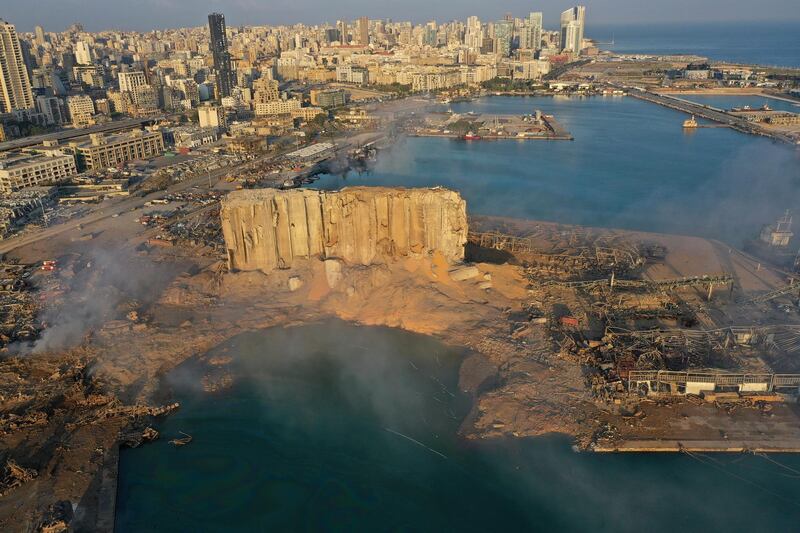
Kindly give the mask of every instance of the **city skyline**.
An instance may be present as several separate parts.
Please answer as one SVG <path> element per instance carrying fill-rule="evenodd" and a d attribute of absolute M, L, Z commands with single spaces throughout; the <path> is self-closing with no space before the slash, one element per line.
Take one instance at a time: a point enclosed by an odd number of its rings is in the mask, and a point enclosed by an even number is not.
<path fill-rule="evenodd" d="M 224 12 L 229 26 L 335 23 L 339 19 L 355 20 L 363 16 L 376 19 L 410 20 L 414 22 L 460 20 L 474 15 L 484 20 L 500 20 L 506 12 L 523 15 L 533 11 L 543 11 L 545 27 L 558 26 L 560 12 L 571 6 L 566 1 L 544 0 L 534 3 L 513 0 L 500 7 L 473 0 L 468 0 L 457 5 L 435 5 L 419 0 L 410 0 L 401 4 L 393 4 L 350 0 L 334 7 L 312 0 L 301 0 L 274 5 L 251 0 L 203 0 L 197 3 L 186 0 L 144 0 L 135 5 L 117 0 L 87 0 L 80 2 L 49 0 L 40 0 L 34 9 L 21 3 L 4 8 L 4 18 L 14 23 L 20 32 L 32 32 L 36 25 L 42 25 L 46 31 L 60 32 L 74 22 L 82 23 L 89 32 L 116 29 L 134 31 L 147 31 L 168 28 L 202 26 L 206 13 L 217 11 Z M 647 5 L 631 0 L 596 0 L 583 2 L 593 14 L 591 22 L 599 26 L 611 24 L 677 23 L 768 21 L 800 22 L 800 11 L 791 0 L 767 0 L 756 5 L 743 2 L 730 3 L 723 0 L 709 0 L 699 4 L 690 0 L 678 0 L 658 5 Z"/>

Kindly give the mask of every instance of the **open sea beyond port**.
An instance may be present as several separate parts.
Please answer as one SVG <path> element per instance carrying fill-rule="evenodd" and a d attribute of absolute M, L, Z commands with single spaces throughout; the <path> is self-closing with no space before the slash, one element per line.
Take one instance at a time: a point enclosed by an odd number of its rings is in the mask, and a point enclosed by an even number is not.
<path fill-rule="evenodd" d="M 681 54 L 702 56 L 714 61 L 727 61 L 737 63 L 791 67 L 800 67 L 800 41 L 797 37 L 800 23 L 791 20 L 782 23 L 753 21 L 743 22 L 701 23 L 683 22 L 679 23 L 592 25 L 591 36 L 599 41 L 609 43 L 600 47 L 622 54 L 641 54 L 664 55 Z"/>

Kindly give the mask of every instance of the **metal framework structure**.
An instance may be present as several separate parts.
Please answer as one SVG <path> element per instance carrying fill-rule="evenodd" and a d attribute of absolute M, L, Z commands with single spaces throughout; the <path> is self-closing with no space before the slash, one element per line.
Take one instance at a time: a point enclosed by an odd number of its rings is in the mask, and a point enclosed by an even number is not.
<path fill-rule="evenodd" d="M 679 358 L 684 366 L 704 366 L 714 353 L 728 353 L 731 348 L 740 346 L 765 348 L 768 353 L 794 355 L 800 353 L 800 325 L 769 325 L 767 326 L 738 326 L 709 330 L 697 330 L 683 329 L 631 331 L 619 327 L 609 326 L 606 331 L 606 335 L 617 340 L 617 344 L 625 346 L 624 352 L 616 358 L 618 364 L 627 359 L 633 364 L 624 370 L 663 370 L 665 357 Z"/>
<path fill-rule="evenodd" d="M 760 295 L 750 299 L 747 303 L 765 303 L 781 296 L 795 292 L 800 293 L 800 285 L 791 284 Z"/>
<path fill-rule="evenodd" d="M 679 278 L 663 280 L 623 279 L 618 279 L 614 277 L 607 279 L 580 281 L 563 281 L 549 280 L 542 282 L 542 285 L 551 285 L 589 290 L 601 287 L 610 287 L 616 289 L 629 290 L 669 292 L 684 288 L 694 288 L 701 287 L 708 288 L 710 293 L 714 286 L 733 284 L 734 280 L 732 276 L 725 274 L 713 276 L 702 276 Z"/>
<path fill-rule="evenodd" d="M 766 384 L 767 391 L 786 388 L 800 388 L 800 374 L 742 373 L 696 372 L 681 372 L 661 370 L 651 371 L 631 370 L 628 376 L 628 389 L 631 390 L 633 384 L 643 382 L 653 382 L 659 385 L 664 384 L 672 385 L 683 384 L 689 382 L 714 384 L 716 386 L 739 386 L 747 384 Z"/>

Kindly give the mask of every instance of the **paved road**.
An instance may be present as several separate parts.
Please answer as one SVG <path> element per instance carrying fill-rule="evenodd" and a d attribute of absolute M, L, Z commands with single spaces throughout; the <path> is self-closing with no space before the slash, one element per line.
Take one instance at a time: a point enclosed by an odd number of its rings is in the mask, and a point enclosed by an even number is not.
<path fill-rule="evenodd" d="M 205 175 L 189 179 L 169 187 L 165 190 L 152 193 L 144 197 L 134 196 L 125 198 L 110 205 L 103 205 L 84 216 L 72 219 L 36 232 L 8 239 L 0 242 L 0 255 L 16 249 L 60 234 L 74 229 L 79 225 L 84 226 L 97 222 L 139 207 L 143 207 L 145 203 L 151 200 L 161 198 L 167 194 L 179 192 L 197 185 L 202 185 L 217 181 L 234 167 L 224 167 L 210 173 L 210 177 Z"/>
<path fill-rule="evenodd" d="M 252 161 L 246 161 L 234 166 L 224 166 L 207 174 L 191 178 L 170 186 L 165 190 L 152 193 L 144 197 L 134 196 L 121 199 L 110 205 L 104 205 L 81 217 L 71 219 L 62 223 L 32 233 L 10 238 L 0 242 L 0 254 L 5 254 L 18 248 L 50 238 L 74 229 L 79 225 L 84 226 L 104 220 L 142 206 L 147 202 L 156 199 L 197 186 L 211 188 L 225 176 L 260 162 L 276 158 L 282 155 L 272 153 Z M 359 146 L 382 136 L 382 134 L 371 132 L 353 135 L 336 141 L 339 149 L 346 149 Z M 274 185 L 279 185 L 287 178 L 281 177 Z"/>
<path fill-rule="evenodd" d="M 46 140 L 64 140 L 88 135 L 92 133 L 105 133 L 133 128 L 148 123 L 155 122 L 165 117 L 150 118 L 134 118 L 119 120 L 86 128 L 70 129 L 52 133 L 26 137 L 0 143 L 0 152 L 32 146 L 39 144 Z"/>

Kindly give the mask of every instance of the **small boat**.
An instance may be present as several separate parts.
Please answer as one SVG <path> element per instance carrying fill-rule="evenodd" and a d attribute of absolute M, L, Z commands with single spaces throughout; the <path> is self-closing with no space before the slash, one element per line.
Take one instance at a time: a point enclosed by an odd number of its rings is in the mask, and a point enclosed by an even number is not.
<path fill-rule="evenodd" d="M 480 140 L 481 138 L 480 136 L 471 131 L 469 131 L 463 136 L 464 140 Z"/>
<path fill-rule="evenodd" d="M 179 432 L 185 437 L 180 438 L 176 438 L 169 441 L 169 443 L 175 446 L 183 446 L 190 443 L 192 440 L 192 436 L 187 434 L 183 432 Z"/>
<path fill-rule="evenodd" d="M 683 123 L 683 128 L 686 128 L 690 129 L 699 127 L 698 126 L 698 122 L 696 120 L 694 115 L 689 119 L 685 120 Z"/>

